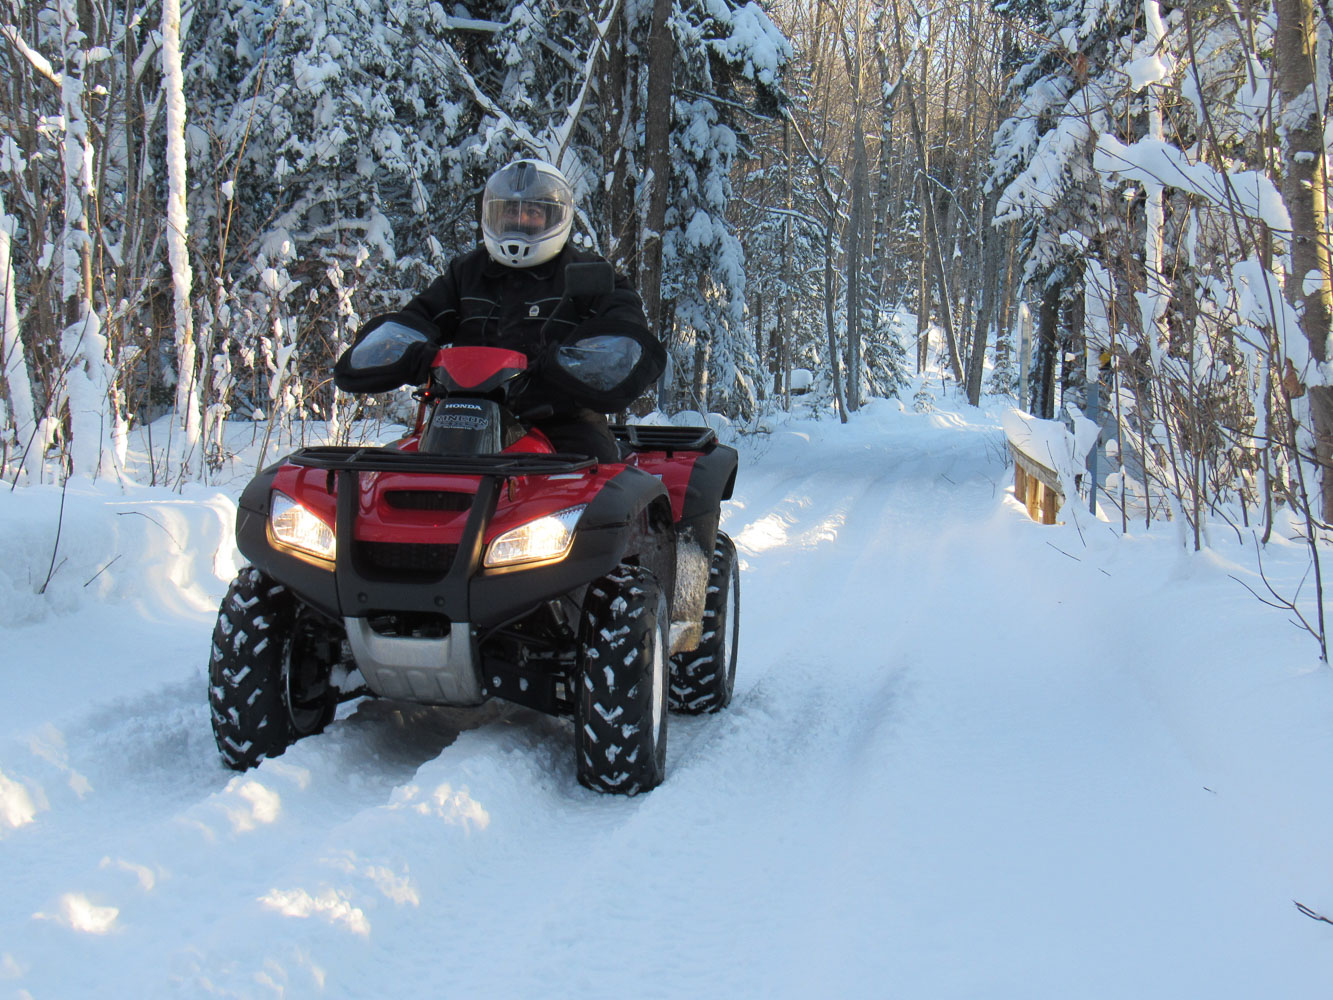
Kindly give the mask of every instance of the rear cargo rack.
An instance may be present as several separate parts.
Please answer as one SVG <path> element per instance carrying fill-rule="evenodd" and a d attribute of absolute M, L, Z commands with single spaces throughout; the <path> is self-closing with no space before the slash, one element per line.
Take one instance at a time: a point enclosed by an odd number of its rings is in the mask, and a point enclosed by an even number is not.
<path fill-rule="evenodd" d="M 668 425 L 613 424 L 611 429 L 617 440 L 629 445 L 633 450 L 654 451 L 708 451 L 717 439 L 713 429 L 706 427 L 679 427 Z"/>
<path fill-rule="evenodd" d="M 364 472 L 393 472 L 510 477 L 570 473 L 596 466 L 596 459 L 567 453 L 541 454 L 527 453 L 484 455 L 423 454 L 384 447 L 360 447 L 320 446 L 300 449 L 288 456 L 285 461 L 310 468 Z"/>

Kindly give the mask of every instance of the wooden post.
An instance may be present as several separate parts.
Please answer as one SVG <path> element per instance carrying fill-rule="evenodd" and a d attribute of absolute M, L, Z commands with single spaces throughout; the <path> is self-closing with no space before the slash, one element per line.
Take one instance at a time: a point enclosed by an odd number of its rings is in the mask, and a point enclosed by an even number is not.
<path fill-rule="evenodd" d="M 1058 511 L 1064 500 L 1060 482 L 1055 472 L 1033 459 L 1010 442 L 1010 452 L 1015 464 L 1015 497 L 1024 503 L 1030 518 L 1044 524 L 1055 524 Z"/>
<path fill-rule="evenodd" d="M 1042 514 L 1041 523 L 1049 525 L 1056 523 L 1056 515 L 1058 507 L 1057 500 L 1057 496 L 1055 492 L 1043 486 L 1042 493 L 1042 504 L 1041 508 Z"/>

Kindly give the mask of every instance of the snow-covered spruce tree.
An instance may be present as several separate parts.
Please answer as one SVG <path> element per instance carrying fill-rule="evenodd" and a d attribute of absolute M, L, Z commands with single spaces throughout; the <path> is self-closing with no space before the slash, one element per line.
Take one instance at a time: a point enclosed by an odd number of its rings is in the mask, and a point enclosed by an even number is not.
<path fill-rule="evenodd" d="M 1164 494 L 1192 524 L 1196 546 L 1206 533 L 1208 508 L 1239 500 L 1241 521 L 1249 522 L 1251 503 L 1263 504 L 1265 531 L 1271 527 L 1273 488 L 1278 482 L 1295 509 L 1307 509 L 1308 481 L 1296 457 L 1312 444 L 1297 427 L 1308 427 L 1308 415 L 1297 397 L 1310 346 L 1301 324 L 1279 292 L 1283 271 L 1290 276 L 1292 258 L 1272 257 L 1272 250 L 1291 252 L 1292 219 L 1266 169 L 1273 156 L 1266 119 L 1273 72 L 1256 56 L 1269 49 L 1271 18 L 1247 27 L 1230 15 L 1197 16 L 1188 8 L 1154 20 L 1154 5 L 1147 2 L 1145 40 L 1126 67 L 1131 90 L 1148 94 L 1141 104 L 1147 134 L 1128 131 L 1099 138 L 1095 165 L 1116 182 L 1143 186 L 1146 208 L 1143 235 L 1145 275 L 1158 265 L 1167 277 L 1157 284 L 1146 282 L 1136 310 L 1153 373 L 1151 400 L 1139 391 L 1139 421 L 1152 412 L 1145 466 Z"/>
<path fill-rule="evenodd" d="M 755 129 L 756 152 L 737 170 L 735 200 L 738 236 L 746 250 L 747 310 L 760 368 L 752 382 L 747 371 L 738 371 L 738 382 L 743 390 L 752 389 L 760 409 L 773 405 L 789 408 L 792 368 L 823 367 L 821 303 L 821 262 L 819 244 L 824 230 L 814 215 L 804 164 L 793 156 L 792 124 L 784 119 Z M 819 361 L 806 356 L 813 348 Z"/>
<path fill-rule="evenodd" d="M 281 286 L 296 350 L 292 377 L 307 382 L 306 408 L 328 416 L 331 397 L 327 376 L 334 358 L 365 316 L 397 306 L 475 242 L 477 197 L 487 174 L 516 155 L 536 155 L 559 163 L 576 187 L 581 211 L 575 241 L 599 243 L 601 113 L 594 86 L 618 0 L 593 8 L 570 8 L 545 0 L 443 6 L 423 0 L 367 0 L 330 6 L 297 1 L 258 16 L 241 0 L 211 0 L 216 6 L 189 62 L 198 105 L 212 111 L 195 151 L 194 218 L 208 224 L 215 294 L 206 322 L 221 334 L 215 355 L 225 354 L 236 405 L 242 412 L 265 411 L 297 396 L 270 397 L 273 382 L 259 359 L 278 357 L 286 347 L 274 340 L 272 285 Z"/>
<path fill-rule="evenodd" d="M 787 62 L 784 86 L 788 94 L 781 121 L 756 128 L 761 145 L 781 146 L 782 244 L 775 256 L 746 240 L 751 271 L 780 273 L 784 327 L 782 335 L 784 389 L 789 389 L 792 369 L 799 368 L 821 373 L 814 381 L 814 395 L 835 408 L 841 420 L 848 418 L 844 349 L 846 343 L 845 300 L 840 262 L 846 215 L 841 192 L 846 188 L 841 163 L 845 160 L 841 111 L 835 108 L 835 88 L 828 82 L 843 71 L 826 27 L 834 18 L 824 7 L 808 6 L 785 10 L 786 24 L 800 58 Z"/>
<path fill-rule="evenodd" d="M 749 139 L 740 108 L 747 105 L 775 109 L 781 98 L 781 70 L 790 53 L 789 45 L 757 3 L 734 4 L 727 0 L 678 3 L 672 23 L 677 50 L 672 126 L 670 135 L 672 183 L 665 220 L 662 298 L 671 305 L 663 311 L 662 333 L 674 357 L 677 376 L 671 399 L 661 400 L 663 408 L 683 407 L 734 413 L 740 411 L 743 388 L 757 377 L 759 366 L 747 336 L 744 319 L 746 260 L 728 207 L 733 193 L 731 174 L 738 157 L 746 155 Z"/>
<path fill-rule="evenodd" d="M 201 307 L 199 341 L 212 347 L 199 360 L 216 420 L 223 388 L 243 415 L 259 412 L 280 416 L 295 399 L 308 400 L 307 413 L 328 416 L 332 397 L 327 373 L 363 315 L 393 307 L 430 276 L 465 239 L 472 208 L 461 188 L 459 144 L 475 123 L 440 50 L 451 20 L 438 5 L 413 0 L 325 5 L 297 2 L 260 10 L 239 0 L 209 0 L 187 55 L 187 88 L 193 109 L 191 214 L 200 261 L 211 279 L 207 305 Z M 307 382 L 309 391 L 271 395 L 276 383 L 260 358 L 279 358 L 295 344 L 293 378 Z M 274 321 L 275 301 L 288 313 Z M 354 308 L 345 292 L 356 287 Z"/>
<path fill-rule="evenodd" d="M 1039 320 L 1032 366 L 1032 399 L 1022 401 L 1040 416 L 1052 417 L 1056 408 L 1058 365 L 1064 354 L 1082 351 L 1081 330 L 1070 327 L 1069 318 L 1080 315 L 1085 257 L 1103 252 L 1103 199 L 1100 180 L 1091 163 L 1096 137 L 1107 128 L 1113 102 L 1125 90 L 1118 60 L 1124 36 L 1131 31 L 1139 9 L 1132 0 L 1103 0 L 1086 6 L 1082 2 L 1015 5 L 1005 8 L 1024 24 L 1016 37 L 1032 40 L 1010 85 L 1015 109 L 995 133 L 988 188 L 999 192 L 993 225 L 1018 222 L 1023 283 L 1030 291 Z M 1058 380 L 1063 384 L 1082 384 L 1082 368 Z"/>

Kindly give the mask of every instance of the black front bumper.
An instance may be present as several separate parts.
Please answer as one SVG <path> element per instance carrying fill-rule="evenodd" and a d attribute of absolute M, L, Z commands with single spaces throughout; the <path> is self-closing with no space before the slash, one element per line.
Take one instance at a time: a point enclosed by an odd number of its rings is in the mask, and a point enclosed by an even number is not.
<path fill-rule="evenodd" d="M 588 504 L 568 555 L 558 563 L 498 570 L 482 569 L 484 538 L 499 501 L 502 482 L 509 477 L 571 473 L 592 467 L 596 461 L 581 456 L 543 455 L 446 456 L 422 455 L 381 448 L 321 448 L 305 448 L 287 457 L 284 462 L 328 471 L 337 502 L 336 533 L 339 543 L 335 562 L 312 558 L 275 540 L 268 528 L 273 476 L 282 463 L 265 470 L 247 487 L 238 510 L 237 543 L 243 554 L 256 566 L 331 618 L 362 617 L 377 613 L 429 613 L 484 627 L 506 621 L 544 601 L 565 594 L 611 571 L 625 555 L 636 513 L 664 491 L 657 479 L 631 467 L 609 480 Z M 414 575 L 410 581 L 388 579 L 359 556 L 354 534 L 359 473 L 380 471 L 479 476 L 479 486 L 453 556 L 436 576 Z"/>

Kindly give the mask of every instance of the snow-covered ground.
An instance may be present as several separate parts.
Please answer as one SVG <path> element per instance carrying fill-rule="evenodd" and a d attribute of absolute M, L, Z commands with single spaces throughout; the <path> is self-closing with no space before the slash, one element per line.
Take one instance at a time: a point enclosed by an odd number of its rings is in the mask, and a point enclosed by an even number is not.
<path fill-rule="evenodd" d="M 1170 526 L 1129 535 L 1072 507 L 1059 527 L 1033 524 L 1009 493 L 998 413 L 945 402 L 932 414 L 875 401 L 844 428 L 832 419 L 771 420 L 768 432 L 741 438 L 742 472 L 723 518 L 743 557 L 741 646 L 735 704 L 718 717 L 672 718 L 667 783 L 634 800 L 593 795 L 575 783 L 569 723 L 497 704 L 460 712 L 369 701 L 346 706 L 328 732 L 241 776 L 221 766 L 209 730 L 203 676 L 215 608 L 236 565 L 229 532 L 241 476 L 223 488 L 69 487 L 35 487 L 0 496 L 0 994 L 22 997 L 573 997 L 1238 998 L 1324 996 L 1333 980 L 1333 929 L 1296 908 L 1333 915 L 1333 678 L 1310 641 L 1230 577 L 1260 588 L 1252 541 L 1222 527 L 1196 555 Z M 1277 539 L 1263 562 L 1274 585 L 1293 591 L 1307 565 L 1301 546 Z"/>

